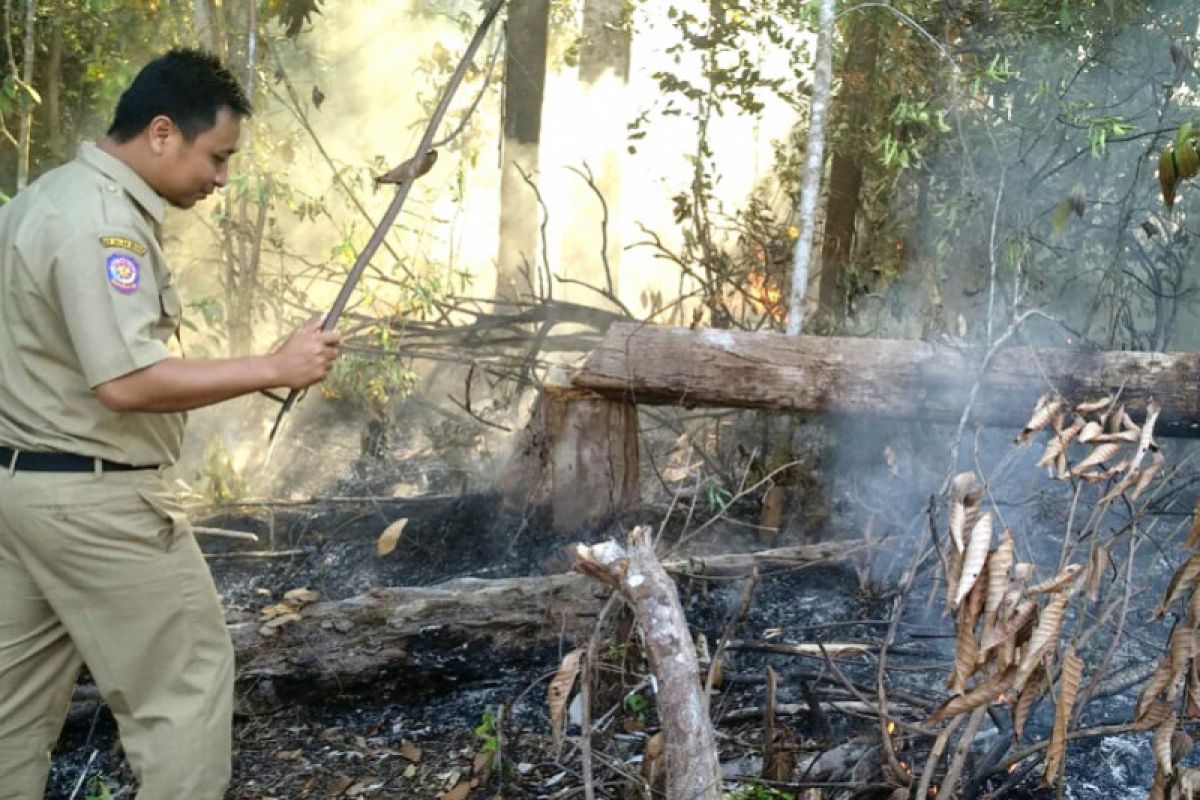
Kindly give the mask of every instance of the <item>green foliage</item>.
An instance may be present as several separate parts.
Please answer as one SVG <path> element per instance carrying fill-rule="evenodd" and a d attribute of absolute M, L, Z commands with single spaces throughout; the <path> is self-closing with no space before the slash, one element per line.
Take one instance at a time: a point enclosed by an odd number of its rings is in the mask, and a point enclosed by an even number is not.
<path fill-rule="evenodd" d="M 498 719 L 492 707 L 488 706 L 484 710 L 480 722 L 474 729 L 475 735 L 483 740 L 479 748 L 482 753 L 496 753 L 499 748 L 499 740 Z"/>
<path fill-rule="evenodd" d="M 320 386 L 322 394 L 326 399 L 342 401 L 367 409 L 378 416 L 385 416 L 392 401 L 397 398 L 407 396 L 417 384 L 418 376 L 408 368 L 402 359 L 387 352 L 391 342 L 391 336 L 386 329 L 377 336 L 382 353 L 375 355 L 348 352 L 336 361 L 328 377 Z"/>
<path fill-rule="evenodd" d="M 101 773 L 90 778 L 87 782 L 85 790 L 84 800 L 110 800 L 112 795 L 108 786 Z"/>
<path fill-rule="evenodd" d="M 247 487 L 245 478 L 235 467 L 221 437 L 216 435 L 210 442 L 205 451 L 200 469 L 195 480 L 198 492 L 205 502 L 212 504 L 226 503 L 238 500 L 246 496 Z"/>

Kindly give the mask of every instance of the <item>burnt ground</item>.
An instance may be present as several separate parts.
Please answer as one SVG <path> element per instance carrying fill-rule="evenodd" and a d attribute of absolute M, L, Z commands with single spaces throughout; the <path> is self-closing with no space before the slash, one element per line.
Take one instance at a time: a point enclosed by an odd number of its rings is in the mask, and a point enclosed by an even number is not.
<path fill-rule="evenodd" d="M 337 692 L 243 697 L 235 724 L 233 800 L 277 798 L 524 798 L 583 797 L 581 763 L 573 724 L 560 751 L 553 747 L 545 692 L 564 652 L 581 643 L 564 641 L 559 649 L 462 655 L 455 669 L 416 681 L 400 676 Z M 874 700 L 878 645 L 884 636 L 914 535 L 924 523 L 921 505 L 908 502 L 872 558 L 801 570 L 768 570 L 759 578 L 748 614 L 737 627 L 712 704 L 724 771 L 744 798 L 799 797 L 800 785 L 822 786 L 830 796 L 889 797 L 880 782 L 879 722 L 862 704 Z M 454 494 L 455 480 L 425 487 L 431 494 L 410 499 L 390 497 L 396 476 L 385 471 L 357 472 L 326 490 L 326 500 L 252 511 L 235 509 L 197 521 L 203 525 L 258 533 L 259 545 L 202 537 L 232 620 L 247 620 L 294 588 L 309 588 L 326 601 L 350 597 L 380 586 L 428 586 L 459 577 L 497 578 L 545 574 L 562 570 L 561 545 L 616 536 L 636 523 L 666 521 L 668 543 L 707 520 L 707 504 L 648 507 L 591 537 L 553 535 L 543 524 L 504 513 L 497 495 L 477 490 Z M 634 637 L 621 624 L 603 648 L 594 689 L 594 783 L 597 797 L 642 798 L 644 754 L 656 724 L 652 689 Z M 899 718 L 918 722 L 947 695 L 943 683 L 953 657 L 953 635 L 936 596 L 941 589 L 918 582 L 889 651 L 887 676 L 892 707 Z M 132 797 L 131 776 L 121 757 L 114 724 L 104 708 L 81 701 L 74 709 L 57 751 L 47 799 Z M 1145 797 L 1153 770 L 1148 734 L 1086 738 L 1069 750 L 1067 798 Z M 687 541 L 689 551 L 744 551 L 808 542 L 814 525 L 793 524 L 768 542 L 752 532 L 762 498 L 752 495 L 725 511 L 728 518 Z M 740 602 L 746 581 L 681 580 L 678 587 L 694 636 L 714 646 Z M 983 770 L 992 746 L 1007 734 L 1004 711 L 992 715 L 998 728 L 979 735 L 972 765 L 979 779 L 967 790 L 970 797 L 1054 797 L 1053 790 L 1035 789 L 1040 773 L 1037 757 L 1020 763 L 1012 774 Z M 768 665 L 778 674 L 776 742 L 785 756 L 773 796 L 762 782 L 762 717 Z M 1091 705 L 1084 725 L 1120 724 L 1127 721 L 1136 686 Z M 776 652 L 771 645 L 779 643 L 864 643 L 865 651 L 830 664 L 821 654 Z M 388 523 L 408 518 L 400 546 L 385 558 L 376 553 L 376 539 Z M 901 761 L 921 759 L 930 742 L 899 732 L 894 739 Z M 1026 742 L 1044 737 L 1053 713 L 1044 702 L 1027 730 Z M 1054 498 L 1021 499 L 1019 507 L 1052 517 L 1063 512 Z M 857 485 L 844 495 L 886 509 L 892 497 Z M 273 534 L 275 550 L 296 552 L 282 557 L 252 558 L 237 553 L 264 547 Z M 1116 667 L 1151 658 L 1138 646 L 1117 651 Z M 835 537 L 857 536 L 862 528 L 830 525 L 830 514 L 816 522 Z M 1141 644 L 1152 647 L 1163 634 L 1148 628 L 1138 631 Z M 824 498 L 831 512 L 842 500 Z"/>

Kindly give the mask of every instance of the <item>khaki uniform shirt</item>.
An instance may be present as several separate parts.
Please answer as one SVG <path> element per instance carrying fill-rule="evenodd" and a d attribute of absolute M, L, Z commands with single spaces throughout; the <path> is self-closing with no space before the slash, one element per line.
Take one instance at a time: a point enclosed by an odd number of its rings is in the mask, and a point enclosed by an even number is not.
<path fill-rule="evenodd" d="M 138 465 L 171 464 L 179 455 L 185 416 L 181 413 L 112 412 L 103 406 L 92 391 L 96 386 L 168 358 L 168 342 L 178 329 L 181 307 L 158 237 L 166 202 L 127 166 L 90 143 L 82 145 L 75 160 L 45 174 L 0 209 L 0 445 L 30 451 L 64 452 Z"/>

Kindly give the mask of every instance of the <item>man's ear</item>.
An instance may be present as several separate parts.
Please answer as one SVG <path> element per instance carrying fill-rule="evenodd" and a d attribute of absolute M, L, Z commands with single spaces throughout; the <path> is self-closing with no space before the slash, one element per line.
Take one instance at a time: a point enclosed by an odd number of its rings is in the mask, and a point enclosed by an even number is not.
<path fill-rule="evenodd" d="M 144 133 L 147 137 L 152 152 L 156 155 L 161 155 L 165 152 L 172 137 L 179 134 L 179 130 L 171 119 L 165 115 L 157 115 L 149 122 Z"/>

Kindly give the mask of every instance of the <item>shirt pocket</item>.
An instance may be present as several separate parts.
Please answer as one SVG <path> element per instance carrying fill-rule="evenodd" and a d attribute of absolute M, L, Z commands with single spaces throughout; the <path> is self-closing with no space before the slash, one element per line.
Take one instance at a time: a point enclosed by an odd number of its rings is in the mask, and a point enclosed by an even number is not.
<path fill-rule="evenodd" d="M 175 335 L 181 323 L 182 305 L 178 292 L 173 285 L 167 285 L 160 290 L 159 295 L 161 316 L 159 323 L 156 327 L 156 337 L 160 340 L 166 342 Z"/>

